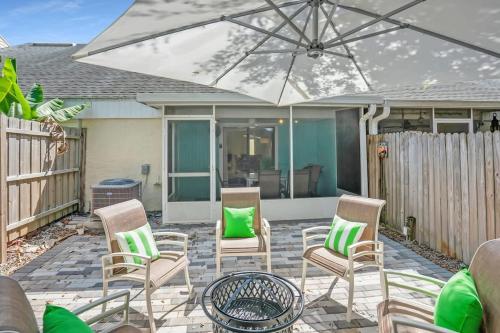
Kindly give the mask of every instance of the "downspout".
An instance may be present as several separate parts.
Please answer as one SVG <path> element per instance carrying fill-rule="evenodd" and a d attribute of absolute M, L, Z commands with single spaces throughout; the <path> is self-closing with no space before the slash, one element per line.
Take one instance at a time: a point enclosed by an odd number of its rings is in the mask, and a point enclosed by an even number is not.
<path fill-rule="evenodd" d="M 367 198 L 368 194 L 368 167 L 367 158 L 366 121 L 372 118 L 376 111 L 376 104 L 370 104 L 367 113 L 362 115 L 359 120 L 360 149 L 361 173 L 361 195 Z"/>
<path fill-rule="evenodd" d="M 369 130 L 369 134 L 372 135 L 377 135 L 378 133 L 378 124 L 380 121 L 385 119 L 389 117 L 390 113 L 390 106 L 388 102 L 384 100 L 383 112 L 379 115 L 369 120 L 369 126 L 368 124 Z"/>

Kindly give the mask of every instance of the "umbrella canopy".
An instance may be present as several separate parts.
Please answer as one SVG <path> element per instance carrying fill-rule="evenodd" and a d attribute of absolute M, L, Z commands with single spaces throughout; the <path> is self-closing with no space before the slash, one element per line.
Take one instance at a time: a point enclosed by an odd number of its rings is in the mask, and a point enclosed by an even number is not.
<path fill-rule="evenodd" d="M 481 79 L 498 78 L 500 74 L 500 2 L 495 0 L 239 0 L 136 0 L 134 4 L 108 28 L 73 56 L 77 61 L 98 65 L 203 84 L 241 93 L 280 105 L 297 103 L 332 96 L 411 85 L 421 85 Z"/>

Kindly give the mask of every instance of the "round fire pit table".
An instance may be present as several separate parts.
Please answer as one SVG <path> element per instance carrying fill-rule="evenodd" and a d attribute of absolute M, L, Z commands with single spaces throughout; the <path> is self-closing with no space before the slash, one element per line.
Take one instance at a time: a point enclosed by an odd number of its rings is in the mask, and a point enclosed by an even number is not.
<path fill-rule="evenodd" d="M 202 307 L 205 313 L 213 323 L 213 329 L 214 333 L 236 332 L 240 333 L 257 332 L 265 333 L 272 332 L 292 333 L 293 329 L 293 323 L 299 318 L 303 311 L 304 301 L 301 291 L 291 282 L 279 276 L 268 273 L 258 272 L 239 272 L 228 275 L 216 280 L 204 289 L 202 300 Z M 211 310 L 207 308 L 211 303 Z"/>

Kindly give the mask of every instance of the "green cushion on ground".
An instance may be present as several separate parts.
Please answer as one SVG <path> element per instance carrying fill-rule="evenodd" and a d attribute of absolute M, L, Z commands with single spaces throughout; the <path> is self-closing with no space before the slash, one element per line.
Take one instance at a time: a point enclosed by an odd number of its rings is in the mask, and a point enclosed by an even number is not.
<path fill-rule="evenodd" d="M 436 302 L 434 318 L 434 322 L 438 326 L 463 333 L 473 333 L 480 332 L 480 328 L 483 316 L 483 311 L 473 278 L 469 270 L 463 269 L 454 275 L 444 286 Z"/>
<path fill-rule="evenodd" d="M 234 208 L 224 207 L 223 211 L 224 213 L 225 224 L 224 235 L 225 238 L 251 238 L 256 236 L 253 226 L 253 222 L 255 213 L 255 207 L 241 208 Z"/>
<path fill-rule="evenodd" d="M 85 322 L 80 319 L 74 314 L 68 310 L 62 307 L 47 304 L 43 317 L 43 333 L 93 333 L 93 331 Z"/>

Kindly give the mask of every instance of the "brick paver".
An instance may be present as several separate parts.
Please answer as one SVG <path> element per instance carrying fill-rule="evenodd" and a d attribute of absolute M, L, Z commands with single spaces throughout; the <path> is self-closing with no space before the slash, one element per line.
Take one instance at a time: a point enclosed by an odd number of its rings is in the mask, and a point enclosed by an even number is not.
<path fill-rule="evenodd" d="M 101 296 L 102 290 L 100 257 L 107 252 L 104 236 L 94 236 L 84 235 L 71 237 L 17 271 L 11 276 L 21 283 L 27 294 L 35 311 L 37 318 L 40 322 L 46 301 L 72 309 L 83 305 Z M 332 287 L 333 277 L 315 268 L 310 267 L 305 292 L 306 306 L 302 317 L 295 325 L 295 332 L 377 332 L 376 305 L 382 300 L 378 272 L 372 268 L 358 272 L 355 279 L 354 319 L 349 324 L 345 319 L 348 290 L 346 281 L 340 280 Z M 207 225 L 171 225 L 167 230 L 184 232 L 190 234 L 189 254 L 191 279 L 195 289 L 195 296 L 189 299 L 182 273 L 153 294 L 153 307 L 159 332 L 179 333 L 196 332 L 211 332 L 211 325 L 201 308 L 199 298 L 205 286 L 215 278 L 215 227 Z M 301 254 L 302 248 L 301 230 L 311 226 L 329 224 L 326 222 L 289 221 L 271 223 L 272 233 L 272 258 L 273 272 L 299 284 L 302 264 Z M 401 245 L 380 235 L 385 245 L 385 264 L 387 268 L 416 272 L 445 280 L 452 274 Z M 265 270 L 265 264 L 258 258 L 225 258 L 223 262 L 224 273 L 240 270 Z M 142 293 L 131 301 L 131 323 L 147 328 L 147 320 L 145 299 Z M 131 289 L 132 297 L 142 290 L 140 286 L 125 282 L 117 282 L 111 285 L 112 289 Z M 427 303 L 432 302 L 419 294 L 397 290 L 391 290 L 391 295 L 402 297 L 418 298 Z"/>

